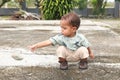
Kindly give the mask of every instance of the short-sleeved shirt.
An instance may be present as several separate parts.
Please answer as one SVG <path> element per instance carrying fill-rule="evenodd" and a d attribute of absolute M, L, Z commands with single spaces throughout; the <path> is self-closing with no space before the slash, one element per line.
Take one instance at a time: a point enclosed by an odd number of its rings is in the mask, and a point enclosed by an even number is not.
<path fill-rule="evenodd" d="M 73 37 L 67 37 L 61 34 L 55 35 L 57 36 L 52 37 L 49 39 L 52 43 L 54 45 L 58 45 L 56 44 L 67 47 L 69 49 L 74 51 L 78 49 L 78 48 L 83 46 L 87 48 L 88 47 L 91 45 L 85 37 L 84 35 L 76 33 L 77 34 Z"/>

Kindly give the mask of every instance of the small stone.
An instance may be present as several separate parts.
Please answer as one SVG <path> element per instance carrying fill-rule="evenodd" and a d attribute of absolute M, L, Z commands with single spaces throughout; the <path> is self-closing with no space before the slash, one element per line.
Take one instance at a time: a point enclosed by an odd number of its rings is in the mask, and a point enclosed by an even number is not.
<path fill-rule="evenodd" d="M 18 60 L 23 60 L 23 55 L 18 53 L 13 53 L 12 56 L 13 59 Z"/>

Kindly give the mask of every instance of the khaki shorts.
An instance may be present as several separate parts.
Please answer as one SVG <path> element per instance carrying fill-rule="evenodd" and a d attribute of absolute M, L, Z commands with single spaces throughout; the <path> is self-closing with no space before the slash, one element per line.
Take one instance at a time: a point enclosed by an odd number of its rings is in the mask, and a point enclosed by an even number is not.
<path fill-rule="evenodd" d="M 79 48 L 75 51 L 70 50 L 63 46 L 59 46 L 61 47 L 58 47 L 57 51 L 55 52 L 57 52 L 57 56 L 60 57 L 64 58 L 68 61 L 77 61 L 81 59 L 83 59 L 89 57 L 89 55 L 88 51 L 86 47 L 81 47 Z"/>

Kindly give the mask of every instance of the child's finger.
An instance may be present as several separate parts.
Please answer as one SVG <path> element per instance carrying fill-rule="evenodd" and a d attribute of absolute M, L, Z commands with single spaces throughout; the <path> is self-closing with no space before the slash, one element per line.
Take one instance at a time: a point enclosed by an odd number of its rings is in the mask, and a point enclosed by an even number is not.
<path fill-rule="evenodd" d="M 35 49 L 31 46 L 28 46 L 28 48 L 32 51 L 30 52 L 34 52 Z"/>

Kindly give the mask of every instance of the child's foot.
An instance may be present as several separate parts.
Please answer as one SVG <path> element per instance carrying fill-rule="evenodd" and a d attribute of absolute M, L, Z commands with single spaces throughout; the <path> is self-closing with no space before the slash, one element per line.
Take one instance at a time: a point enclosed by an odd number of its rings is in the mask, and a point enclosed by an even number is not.
<path fill-rule="evenodd" d="M 68 65 L 67 61 L 65 62 L 61 62 L 60 65 L 60 69 L 63 70 L 67 70 L 68 69 Z"/>
<path fill-rule="evenodd" d="M 83 70 L 88 68 L 88 65 L 87 58 L 83 59 L 81 59 L 79 63 L 79 69 L 82 69 Z"/>
<path fill-rule="evenodd" d="M 68 62 L 63 58 L 59 58 L 60 68 L 62 70 L 67 70 L 68 68 Z"/>

